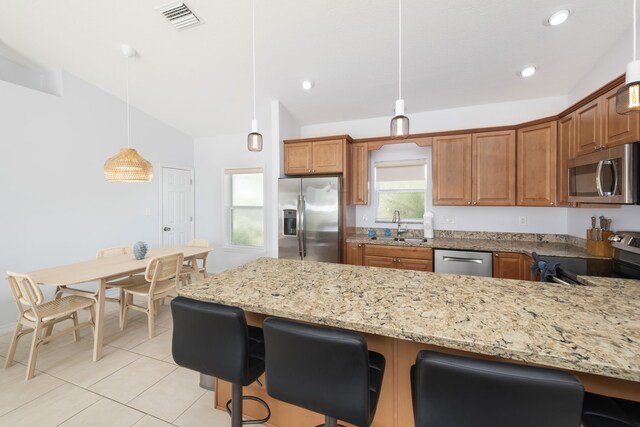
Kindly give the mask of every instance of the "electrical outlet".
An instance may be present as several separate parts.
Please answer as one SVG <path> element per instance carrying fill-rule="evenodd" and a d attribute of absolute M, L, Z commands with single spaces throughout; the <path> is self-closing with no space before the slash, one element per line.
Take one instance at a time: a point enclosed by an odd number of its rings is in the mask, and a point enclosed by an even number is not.
<path fill-rule="evenodd" d="M 525 216 L 519 216 L 518 219 L 518 224 L 521 226 L 526 226 L 527 224 L 527 217 Z"/>
<path fill-rule="evenodd" d="M 455 224 L 455 216 L 442 216 L 441 219 L 440 223 L 442 224 L 446 224 L 451 225 Z"/>
<path fill-rule="evenodd" d="M 151 208 L 146 208 L 145 211 L 145 216 L 151 216 Z"/>

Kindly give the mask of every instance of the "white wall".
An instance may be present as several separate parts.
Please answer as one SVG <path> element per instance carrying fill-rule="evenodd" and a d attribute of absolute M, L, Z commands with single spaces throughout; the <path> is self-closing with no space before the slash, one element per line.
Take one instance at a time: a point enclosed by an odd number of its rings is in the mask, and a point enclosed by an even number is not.
<path fill-rule="evenodd" d="M 626 64 L 632 60 L 632 32 L 630 28 L 620 38 L 617 42 L 612 45 L 610 49 L 594 62 L 593 66 L 586 74 L 582 76 L 568 94 L 569 105 L 571 105 L 592 93 L 607 83 L 613 80 L 626 72 Z"/>
<path fill-rule="evenodd" d="M 624 206 L 618 209 L 589 208 L 573 209 L 568 209 L 567 226 L 567 234 L 579 237 L 586 238 L 586 229 L 591 227 L 591 216 L 604 216 L 612 219 L 612 224 L 611 229 L 614 231 L 640 231 L 640 206 L 636 205 Z"/>
<path fill-rule="evenodd" d="M 418 133 L 466 129 L 507 125 L 513 125 L 557 114 L 568 106 L 567 96 L 560 96 L 519 101 L 471 106 L 451 109 L 414 113 L 409 110 L 407 114 L 410 120 L 410 133 Z M 354 138 L 378 137 L 388 135 L 392 113 L 388 116 L 358 120 L 308 125 L 301 128 L 301 137 L 312 137 L 341 134 L 348 134 Z"/>
<path fill-rule="evenodd" d="M 433 211 L 435 215 L 434 229 L 438 230 L 493 231 L 525 233 L 543 233 L 566 234 L 567 209 L 563 208 L 505 207 L 476 207 L 432 206 L 432 185 L 429 181 L 426 194 L 427 209 Z M 419 147 L 411 142 L 406 144 L 388 145 L 379 150 L 370 152 L 369 182 L 373 191 L 374 173 L 373 164 L 378 161 L 394 160 L 427 159 L 428 176 L 431 176 L 431 147 Z M 384 227 L 392 229 L 398 225 L 387 223 L 375 223 L 376 212 L 375 195 L 371 190 L 370 197 L 370 204 L 366 206 L 357 206 L 357 227 Z M 519 216 L 526 217 L 527 226 L 519 225 Z M 407 224 L 407 228 L 422 228 L 422 225 Z M 454 224 L 444 222 L 445 217 L 453 218 Z"/>
<path fill-rule="evenodd" d="M 133 146 L 154 165 L 156 176 L 152 183 L 109 183 L 104 180 L 103 163 L 126 144 L 126 126 L 125 103 L 69 74 L 62 73 L 64 96 L 57 97 L 0 80 L 0 115 L 2 122 L 0 129 L 0 186 L 2 241 L 0 248 L 0 273 L 9 270 L 24 272 L 94 258 L 98 248 L 120 245 L 130 245 L 139 240 L 147 241 L 152 247 L 159 244 L 159 196 L 158 163 L 169 163 L 193 167 L 193 139 L 145 114 L 133 109 L 131 118 Z M 15 321 L 15 308 L 7 284 L 0 286 L 0 329 Z M 147 208 L 151 215 L 145 215 Z"/>
<path fill-rule="evenodd" d="M 271 149 L 271 160 L 273 165 L 273 175 L 271 181 L 271 191 L 277 198 L 278 190 L 278 182 L 277 178 L 284 177 L 284 157 L 283 140 L 300 138 L 300 126 L 297 122 L 285 107 L 279 100 L 273 100 L 271 106 L 272 139 L 273 143 Z M 271 253 L 273 257 L 278 257 L 278 217 L 277 212 L 272 215 L 269 231 L 271 236 Z"/>
<path fill-rule="evenodd" d="M 247 151 L 246 133 L 195 139 L 194 149 L 196 177 L 196 237 L 209 239 L 213 250 L 208 259 L 207 266 L 209 271 L 218 272 L 241 264 L 261 256 L 273 256 L 272 232 L 273 216 L 276 211 L 277 194 L 273 193 L 273 180 L 277 178 L 277 166 L 272 159 L 272 134 L 270 130 L 262 130 L 264 146 L 263 151 L 258 153 Z M 236 168 L 253 168 L 264 167 L 265 205 L 265 248 L 260 250 L 250 249 L 225 248 L 224 183 L 224 170 Z"/>

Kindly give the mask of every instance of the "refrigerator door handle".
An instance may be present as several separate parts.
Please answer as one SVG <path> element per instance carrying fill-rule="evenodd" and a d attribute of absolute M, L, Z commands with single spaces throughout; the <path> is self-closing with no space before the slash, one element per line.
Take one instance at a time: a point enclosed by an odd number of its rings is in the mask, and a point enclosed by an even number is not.
<path fill-rule="evenodd" d="M 298 253 L 301 260 L 303 258 L 302 251 L 302 231 L 303 233 L 302 226 L 301 212 L 302 200 L 302 196 L 298 196 L 296 210 L 296 234 L 298 246 Z"/>
<path fill-rule="evenodd" d="M 300 197 L 300 210 L 299 208 L 300 216 L 300 235 L 302 258 L 306 257 L 306 253 L 305 230 L 305 200 L 302 194 Z"/>

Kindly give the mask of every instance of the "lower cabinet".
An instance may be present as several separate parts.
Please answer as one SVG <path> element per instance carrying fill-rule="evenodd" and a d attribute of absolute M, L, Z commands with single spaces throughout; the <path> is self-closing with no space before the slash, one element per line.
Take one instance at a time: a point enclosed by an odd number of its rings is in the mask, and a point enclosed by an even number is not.
<path fill-rule="evenodd" d="M 352 243 L 346 243 L 346 264 L 354 265 L 358 265 L 363 266 L 363 250 L 364 244 Z"/>
<path fill-rule="evenodd" d="M 378 245 L 364 245 L 364 265 L 367 266 L 391 268 L 433 272 L 433 251 L 431 248 L 409 247 L 390 246 Z"/>
<path fill-rule="evenodd" d="M 531 257 L 520 253 L 498 252 L 493 252 L 493 277 L 498 278 L 521 280 L 534 280 L 530 270 L 533 260 Z"/>

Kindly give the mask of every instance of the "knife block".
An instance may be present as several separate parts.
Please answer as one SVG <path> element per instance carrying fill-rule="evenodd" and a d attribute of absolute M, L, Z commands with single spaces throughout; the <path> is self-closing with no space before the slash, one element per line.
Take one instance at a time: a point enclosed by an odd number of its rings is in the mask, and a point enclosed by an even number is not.
<path fill-rule="evenodd" d="M 601 257 L 612 257 L 613 253 L 613 248 L 612 248 L 608 239 L 613 233 L 612 231 L 602 231 L 603 241 L 598 241 L 592 240 L 592 229 L 587 229 L 587 252 L 589 255 Z"/>

